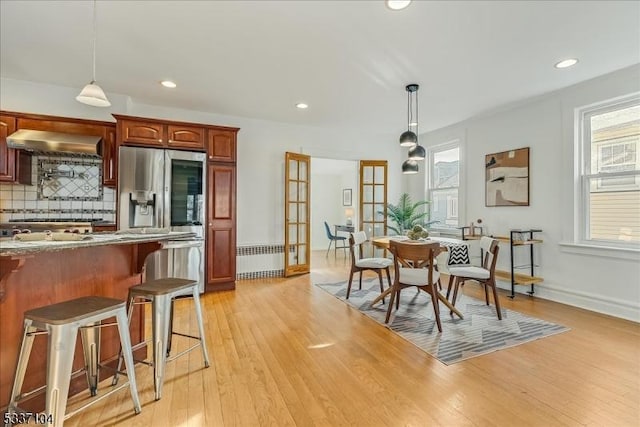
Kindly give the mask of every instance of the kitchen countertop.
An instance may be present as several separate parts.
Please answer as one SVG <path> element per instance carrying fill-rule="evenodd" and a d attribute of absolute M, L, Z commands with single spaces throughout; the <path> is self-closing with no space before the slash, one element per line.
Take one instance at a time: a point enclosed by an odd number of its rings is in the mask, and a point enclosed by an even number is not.
<path fill-rule="evenodd" d="M 0 256 L 17 256 L 26 255 L 44 252 L 65 250 L 96 246 L 151 242 L 173 240 L 194 237 L 196 234 L 189 232 L 174 232 L 154 234 L 143 234 L 121 233 L 99 233 L 83 235 L 91 238 L 91 239 L 76 241 L 20 241 L 9 238 L 4 238 L 0 239 Z"/>

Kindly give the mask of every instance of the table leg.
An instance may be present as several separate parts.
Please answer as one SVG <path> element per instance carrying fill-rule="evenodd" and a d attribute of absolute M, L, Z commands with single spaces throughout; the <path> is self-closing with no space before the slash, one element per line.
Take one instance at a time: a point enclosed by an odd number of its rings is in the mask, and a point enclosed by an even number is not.
<path fill-rule="evenodd" d="M 459 311 L 448 301 L 444 295 L 437 291 L 437 295 L 439 300 L 443 302 L 451 311 L 455 313 L 462 319 L 464 318 L 460 311 Z"/>
<path fill-rule="evenodd" d="M 393 286 L 391 286 L 388 288 L 377 297 L 374 299 L 370 305 L 372 307 L 378 302 L 382 300 L 388 295 L 392 292 Z"/>

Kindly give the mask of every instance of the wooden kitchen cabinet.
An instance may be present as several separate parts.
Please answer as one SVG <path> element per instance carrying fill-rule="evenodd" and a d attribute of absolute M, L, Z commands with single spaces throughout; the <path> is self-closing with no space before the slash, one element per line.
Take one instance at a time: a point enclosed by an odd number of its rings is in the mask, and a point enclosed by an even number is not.
<path fill-rule="evenodd" d="M 205 229 L 206 291 L 211 291 L 235 289 L 236 266 L 236 145 L 238 128 L 137 117 L 113 114 L 117 121 L 116 130 L 116 146 L 127 145 L 157 148 L 197 151 L 207 151 L 207 185 L 206 204 L 207 208 Z"/>
<path fill-rule="evenodd" d="M 222 290 L 235 288 L 236 267 L 236 174 L 235 165 L 216 163 L 209 163 L 208 168 L 207 188 L 208 196 L 206 253 L 207 259 L 207 290 Z"/>
<path fill-rule="evenodd" d="M 133 145 L 160 148 L 183 149 L 197 151 L 205 151 L 205 146 L 204 141 L 206 128 L 177 122 L 172 122 L 160 120 L 139 118 L 119 115 L 113 115 L 117 120 L 117 129 L 118 143 L 124 145 Z"/>
<path fill-rule="evenodd" d="M 118 149 L 116 141 L 116 131 L 115 126 L 111 127 L 105 127 L 102 150 L 103 168 L 103 185 L 108 187 L 117 188 L 117 180 L 118 172 L 117 167 L 118 153 Z"/>
<path fill-rule="evenodd" d="M 236 162 L 236 132 L 230 130 L 210 129 L 208 130 L 207 149 L 208 157 L 209 161 L 232 162 Z"/>
<path fill-rule="evenodd" d="M 98 136 L 102 138 L 101 154 L 103 167 L 103 177 L 102 182 L 104 186 L 116 188 L 117 182 L 117 159 L 116 132 L 115 123 L 80 119 L 50 116 L 25 114 L 21 113 L 17 118 L 17 129 L 24 129 L 46 131 L 64 133 L 77 135 Z"/>
<path fill-rule="evenodd" d="M 199 150 L 204 150 L 204 136 L 207 129 L 200 127 L 190 127 L 182 125 L 171 125 L 167 125 L 167 144 L 168 148 L 179 148 Z"/>
<path fill-rule="evenodd" d="M 31 154 L 20 150 L 11 149 L 7 145 L 7 136 L 13 133 L 17 130 L 17 118 L 9 115 L 1 114 L 0 117 L 0 182 L 18 183 L 26 185 L 31 185 L 31 169 L 32 158 Z"/>
<path fill-rule="evenodd" d="M 118 142 L 123 145 L 131 144 L 162 148 L 164 147 L 163 139 L 164 135 L 164 127 L 163 123 L 142 121 L 123 119 L 122 120 L 116 115 L 113 116 L 117 118 L 117 130 Z"/>

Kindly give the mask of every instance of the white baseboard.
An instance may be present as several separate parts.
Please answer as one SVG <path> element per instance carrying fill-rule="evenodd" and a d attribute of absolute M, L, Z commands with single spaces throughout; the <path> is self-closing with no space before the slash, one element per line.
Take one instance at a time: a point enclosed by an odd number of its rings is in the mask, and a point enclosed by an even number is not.
<path fill-rule="evenodd" d="M 640 303 L 636 301 L 627 301 L 609 297 L 599 294 L 595 294 L 565 289 L 545 283 L 540 284 L 536 284 L 534 288 L 535 292 L 534 297 L 548 300 L 616 317 L 640 323 Z M 516 286 L 515 290 L 518 295 L 528 296 L 527 291 L 530 290 L 530 286 Z M 498 281 L 498 288 L 510 291 L 510 285 L 508 282 Z"/>

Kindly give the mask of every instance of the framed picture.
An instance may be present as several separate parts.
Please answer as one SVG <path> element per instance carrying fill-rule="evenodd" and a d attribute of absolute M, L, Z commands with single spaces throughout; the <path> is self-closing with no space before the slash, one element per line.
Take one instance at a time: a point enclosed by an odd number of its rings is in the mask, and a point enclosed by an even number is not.
<path fill-rule="evenodd" d="M 485 205 L 488 207 L 503 206 L 529 206 L 529 147 L 485 155 Z"/>
<path fill-rule="evenodd" d="M 343 189 L 343 196 L 342 202 L 343 206 L 351 206 L 352 204 L 352 189 Z"/>

